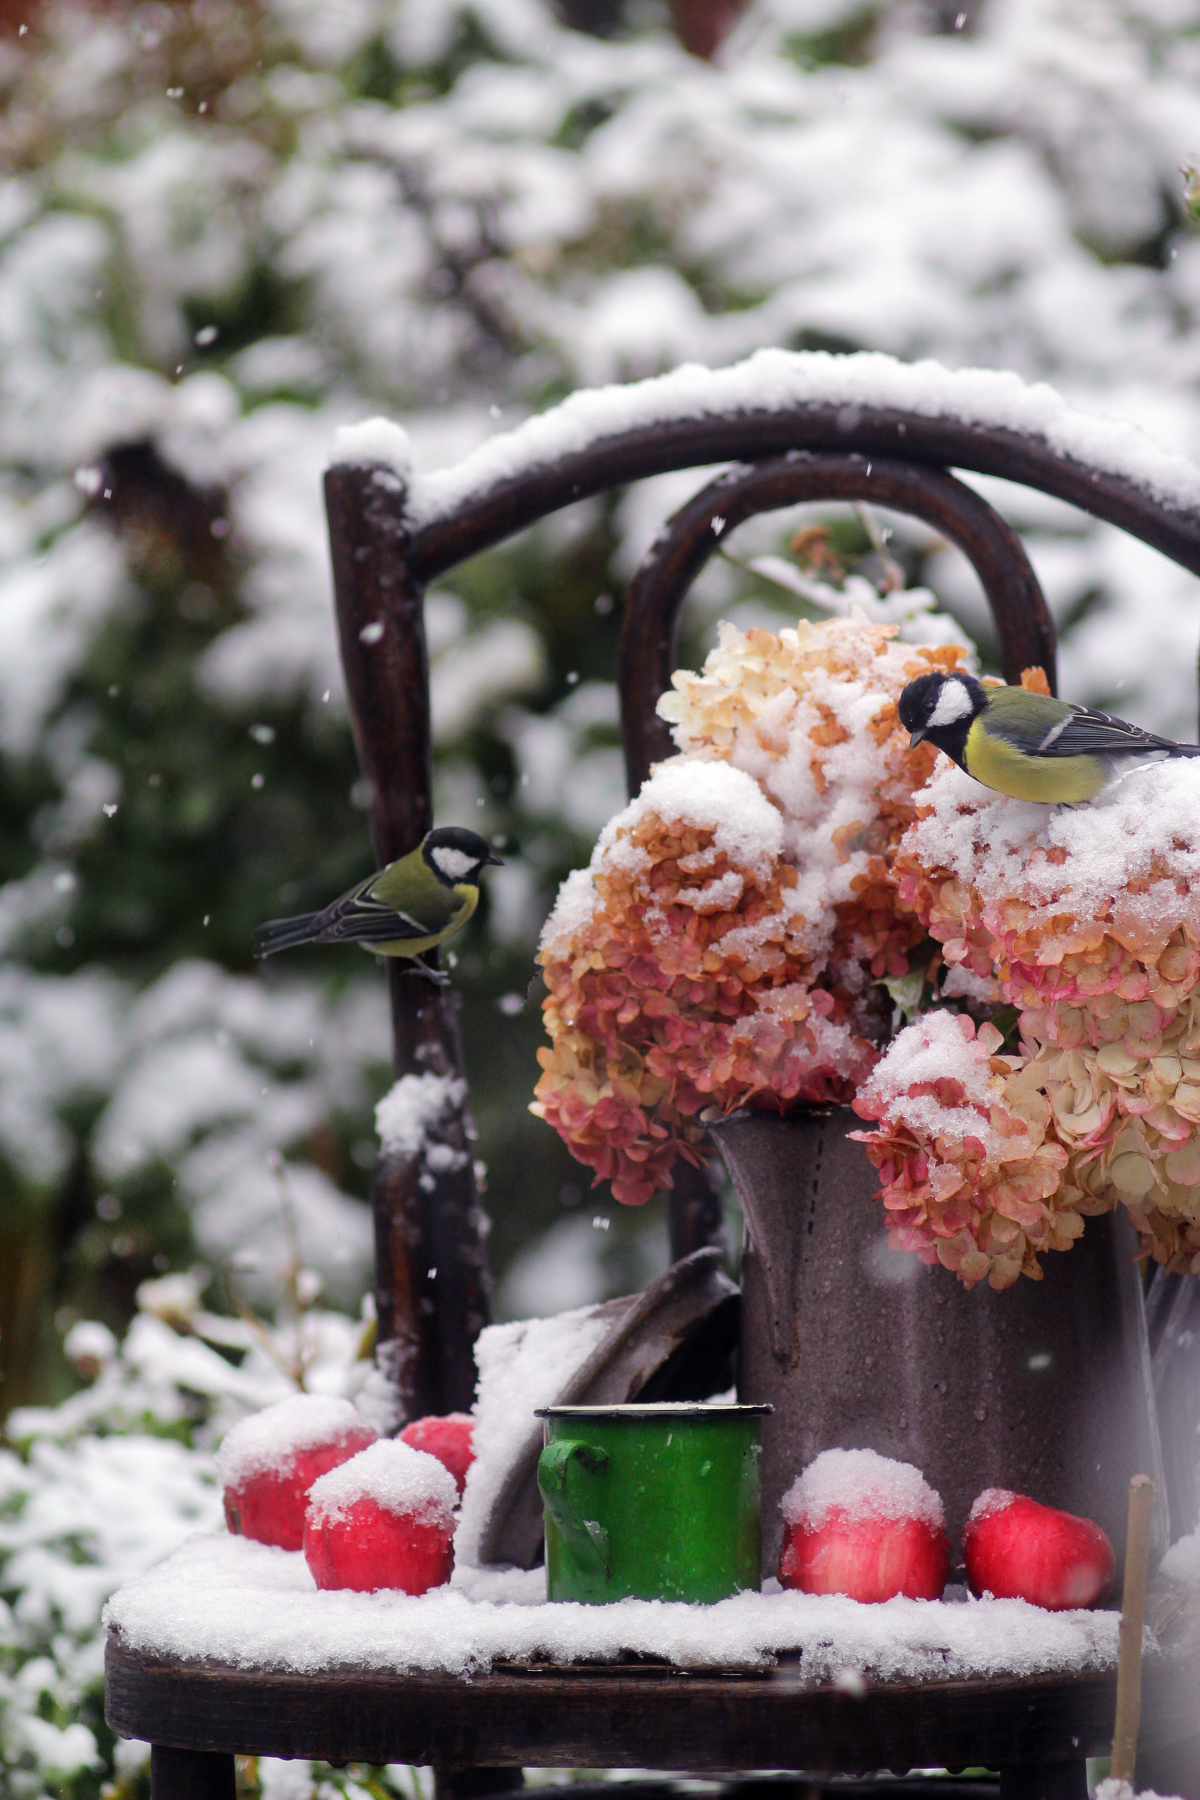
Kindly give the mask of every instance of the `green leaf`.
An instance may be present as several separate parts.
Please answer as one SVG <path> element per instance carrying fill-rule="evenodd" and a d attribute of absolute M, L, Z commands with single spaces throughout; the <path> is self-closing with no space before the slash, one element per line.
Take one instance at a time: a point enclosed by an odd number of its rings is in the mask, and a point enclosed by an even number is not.
<path fill-rule="evenodd" d="M 926 982 L 926 971 L 924 967 L 911 968 L 904 976 L 884 978 L 882 984 L 887 990 L 895 1006 L 899 1008 L 906 1022 L 910 1022 L 920 1009 L 921 996 Z"/>

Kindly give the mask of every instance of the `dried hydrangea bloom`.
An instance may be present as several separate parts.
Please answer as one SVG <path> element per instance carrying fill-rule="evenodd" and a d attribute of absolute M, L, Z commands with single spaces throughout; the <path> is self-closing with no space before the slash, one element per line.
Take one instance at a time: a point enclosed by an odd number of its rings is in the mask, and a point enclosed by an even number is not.
<path fill-rule="evenodd" d="M 877 1121 L 877 1129 L 854 1134 L 879 1172 L 891 1246 L 952 1269 L 968 1288 L 985 1278 L 1000 1290 L 1024 1275 L 1040 1280 L 1039 1252 L 1066 1249 L 1082 1232 L 1084 1214 L 1108 1210 L 1111 1203 L 1082 1192 L 1065 1178 L 1069 1153 L 1057 1137 L 1051 1106 L 1039 1083 L 1040 1072 L 1020 1056 L 1000 1055 L 1000 1031 L 942 1010 L 921 1017 L 895 1039 L 852 1104 L 861 1117 Z"/>
<path fill-rule="evenodd" d="M 1110 992 L 1087 1007 L 1055 1006 L 1028 1017 L 1028 1036 L 1043 1039 L 1038 1052 L 1059 1136 L 1071 1152 L 1071 1176 L 1088 1195 L 1121 1202 L 1141 1235 L 1141 1250 L 1176 1273 L 1200 1273 L 1200 1039 L 1200 991 L 1193 990 L 1180 1005 L 1168 1008 L 1147 1000 L 1129 1002 Z"/>
<path fill-rule="evenodd" d="M 605 828 L 590 868 L 570 877 L 548 922 L 539 956 L 549 991 L 543 1010 L 552 1045 L 538 1053 L 542 1068 L 533 1111 L 555 1126 L 575 1156 L 612 1181 L 617 1200 L 637 1205 L 671 1184 L 670 1167 L 678 1153 L 696 1161 L 704 1137 L 696 1116 L 714 1103 L 725 1111 L 744 1103 L 773 1107 L 846 1100 L 869 1071 L 875 1052 L 862 1031 L 869 1018 L 866 1002 L 816 986 L 795 870 L 781 856 L 783 821 L 750 777 L 724 763 L 675 759 L 661 767 L 637 800 Z"/>
<path fill-rule="evenodd" d="M 678 1153 L 696 1159 L 703 1143 L 699 1111 L 747 1104 L 778 1109 L 847 1100 L 869 1071 L 891 1012 L 878 981 L 907 973 L 909 953 L 928 939 L 909 908 L 900 903 L 890 868 L 896 845 L 916 815 L 914 795 L 934 764 L 931 746 L 911 752 L 895 706 L 905 684 L 931 667 L 957 667 L 964 653 L 955 646 L 899 646 L 893 628 L 854 615 L 775 634 L 724 627 L 702 674 L 680 673 L 659 705 L 683 754 L 660 766 L 635 803 L 605 829 L 589 870 L 569 878 L 548 925 L 539 956 L 550 992 L 543 1007 L 552 1045 L 542 1052 L 535 1111 L 555 1125 L 574 1154 L 612 1182 L 617 1199 L 638 1204 L 669 1183 L 671 1164 Z"/>
<path fill-rule="evenodd" d="M 872 624 L 853 608 L 850 616 L 773 633 L 757 628 L 744 633 L 725 623 L 701 673 L 678 671 L 657 707 L 684 755 L 723 759 L 752 775 L 783 816 L 783 853 L 800 873 L 799 907 L 806 914 L 808 955 L 851 986 L 907 972 L 909 951 L 925 941 L 925 933 L 898 895 L 891 867 L 901 836 L 916 816 L 915 796 L 933 769 L 937 753 L 929 744 L 910 750 L 908 732 L 898 724 L 897 701 L 907 683 L 931 669 L 962 667 L 966 652 L 958 645 L 900 645 L 894 626 Z"/>
<path fill-rule="evenodd" d="M 1123 1203 L 1142 1236 L 1142 1250 L 1174 1270 L 1200 1273 L 1200 1158 L 1194 1137 L 1200 1121 L 1200 771 L 1183 762 L 1144 769 L 1115 784 L 1090 807 L 1052 813 L 990 795 L 956 770 L 939 770 L 928 789 L 930 804 L 905 839 L 896 863 L 901 890 L 942 946 L 946 960 L 976 969 L 993 962 L 1007 1000 L 1019 1007 L 1029 1070 L 1052 1107 L 1054 1134 L 1071 1155 L 1067 1179 L 1087 1198 L 1083 1211 Z"/>

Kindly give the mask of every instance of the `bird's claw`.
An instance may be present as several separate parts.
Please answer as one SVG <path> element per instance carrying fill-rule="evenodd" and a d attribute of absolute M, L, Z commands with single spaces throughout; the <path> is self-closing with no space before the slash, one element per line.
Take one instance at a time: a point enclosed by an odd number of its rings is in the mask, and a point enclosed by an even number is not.
<path fill-rule="evenodd" d="M 440 988 L 451 986 L 449 977 L 425 964 L 419 957 L 411 957 L 409 961 L 409 965 L 400 972 L 404 974 L 420 974 Z"/>

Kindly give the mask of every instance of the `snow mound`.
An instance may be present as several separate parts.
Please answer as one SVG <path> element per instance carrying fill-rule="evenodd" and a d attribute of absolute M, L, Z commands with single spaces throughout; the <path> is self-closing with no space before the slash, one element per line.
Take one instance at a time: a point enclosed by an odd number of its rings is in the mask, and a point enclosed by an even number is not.
<path fill-rule="evenodd" d="M 640 821 L 652 816 L 713 833 L 713 851 L 750 870 L 764 882 L 783 849 L 783 819 L 750 775 L 726 762 L 673 760 L 658 766 L 636 798 L 608 822 L 599 838 L 588 869 L 574 871 L 564 883 L 542 933 L 540 948 L 552 950 L 568 943 L 592 916 L 596 899 L 594 872 L 606 866 L 638 871 L 651 863 L 647 852 L 629 840 Z M 714 907 L 735 905 L 743 886 L 734 872 L 725 879 L 737 882 L 736 892 L 715 895 L 716 882 L 692 893 L 689 903 Z"/>
<path fill-rule="evenodd" d="M 990 1121 L 990 1111 L 999 1096 L 990 1082 L 990 1060 L 987 1049 L 974 1035 L 971 1021 L 946 1009 L 935 1009 L 918 1017 L 892 1040 L 858 1095 L 865 1105 L 863 1115 L 879 1119 L 892 1129 L 904 1125 L 932 1144 L 940 1137 L 960 1142 L 966 1135 L 978 1140 L 985 1155 L 996 1157 L 1001 1149 L 1000 1137 Z M 946 1094 L 946 1083 L 952 1083 L 953 1093 Z"/>
<path fill-rule="evenodd" d="M 915 1466 L 893 1460 L 870 1450 L 829 1449 L 817 1456 L 782 1498 L 781 1508 L 785 1522 L 815 1529 L 837 1512 L 851 1522 L 868 1519 L 877 1520 L 916 1519 L 938 1532 L 946 1528 L 942 1501 Z"/>
<path fill-rule="evenodd" d="M 401 477 L 407 477 L 412 467 L 412 445 L 408 434 L 401 425 L 382 417 L 376 416 L 354 425 L 340 427 L 335 431 L 331 466 L 381 466 Z"/>
<path fill-rule="evenodd" d="M 385 1512 L 402 1517 L 417 1516 L 450 1526 L 457 1501 L 457 1487 L 447 1468 L 433 1456 L 398 1440 L 382 1439 L 319 1478 L 309 1490 L 307 1516 L 311 1523 L 328 1523 L 342 1518 L 359 1501 L 371 1500 Z"/>
<path fill-rule="evenodd" d="M 977 1523 L 1003 1510 L 1012 1502 L 1021 1497 L 1013 1491 L 997 1488 L 987 1488 L 974 1501 L 968 1515 L 967 1524 Z"/>
<path fill-rule="evenodd" d="M 217 1452 L 218 1475 L 223 1488 L 237 1487 L 250 1477 L 267 1472 L 284 1473 L 296 1455 L 372 1429 L 348 1399 L 312 1394 L 296 1394 L 244 1419 L 227 1434 Z"/>
<path fill-rule="evenodd" d="M 953 765 L 940 765 L 921 797 L 930 810 L 908 833 L 903 847 L 931 869 L 947 869 L 975 887 L 984 903 L 1015 896 L 1031 908 L 1070 911 L 1078 920 L 1102 916 L 1119 899 L 1121 913 L 1152 927 L 1195 916 L 1192 894 L 1200 891 L 1200 758 L 1146 764 L 1115 780 L 1087 806 L 1059 809 L 990 794 Z"/>
<path fill-rule="evenodd" d="M 378 1103 L 376 1109 L 376 1126 L 384 1151 L 413 1155 L 429 1151 L 431 1138 L 437 1136 L 438 1128 L 447 1124 L 454 1109 L 463 1106 L 468 1088 L 464 1079 L 426 1071 L 420 1074 L 407 1074 L 399 1078 Z"/>

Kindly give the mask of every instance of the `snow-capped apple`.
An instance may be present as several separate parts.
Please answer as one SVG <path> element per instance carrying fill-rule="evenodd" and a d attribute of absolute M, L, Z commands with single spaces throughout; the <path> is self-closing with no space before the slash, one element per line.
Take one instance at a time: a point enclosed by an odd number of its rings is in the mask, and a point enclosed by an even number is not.
<path fill-rule="evenodd" d="M 313 1481 L 376 1441 L 377 1433 L 347 1399 L 299 1393 L 242 1420 L 225 1436 L 216 1459 L 229 1531 L 295 1552 L 302 1548 L 306 1499 Z"/>
<path fill-rule="evenodd" d="M 308 1501 L 302 1548 L 318 1588 L 366 1591 L 394 1588 L 416 1596 L 447 1581 L 453 1569 L 453 1539 L 457 1493 L 453 1476 L 437 1458 L 397 1440 L 383 1438 L 314 1483 Z"/>
<path fill-rule="evenodd" d="M 786 1530 L 778 1572 L 781 1585 L 813 1594 L 842 1594 L 862 1602 L 882 1602 L 900 1594 L 915 1599 L 939 1599 L 949 1573 L 950 1559 L 942 1502 L 917 1469 L 866 1450 L 829 1450 L 816 1457 L 781 1501 Z"/>
<path fill-rule="evenodd" d="M 1047 1610 L 1065 1610 L 1097 1606 L 1107 1597 L 1115 1574 L 1115 1555 L 1107 1535 L 1096 1523 L 1007 1490 L 987 1489 L 974 1501 L 964 1532 L 964 1559 L 971 1590 L 978 1595 L 989 1594 L 996 1598 L 1020 1598 Z"/>
<path fill-rule="evenodd" d="M 474 1460 L 473 1440 L 474 1420 L 469 1414 L 454 1412 L 447 1415 L 429 1415 L 411 1422 L 399 1433 L 400 1440 L 414 1448 L 435 1456 L 453 1475 L 460 1498 L 464 1489 L 468 1470 Z"/>

